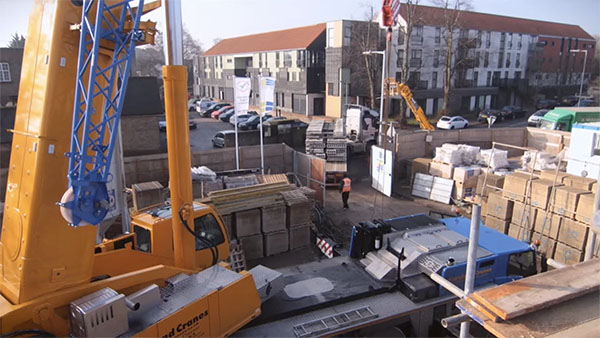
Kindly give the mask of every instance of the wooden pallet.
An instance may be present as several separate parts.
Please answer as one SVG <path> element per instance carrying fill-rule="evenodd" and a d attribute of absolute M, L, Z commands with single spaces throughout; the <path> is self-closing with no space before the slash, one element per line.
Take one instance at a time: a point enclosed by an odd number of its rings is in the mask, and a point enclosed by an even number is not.
<path fill-rule="evenodd" d="M 246 263 L 245 254 L 241 243 L 236 240 L 232 240 L 230 243 L 230 252 L 229 263 L 233 271 L 238 272 L 246 270 Z"/>

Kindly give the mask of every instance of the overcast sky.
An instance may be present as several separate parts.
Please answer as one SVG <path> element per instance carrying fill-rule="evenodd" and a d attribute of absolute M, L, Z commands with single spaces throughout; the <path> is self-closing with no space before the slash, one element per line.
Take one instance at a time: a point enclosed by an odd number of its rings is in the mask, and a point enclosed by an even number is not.
<path fill-rule="evenodd" d="M 381 0 L 182 0 L 184 25 L 189 29 L 194 37 L 203 44 L 203 48 L 210 49 L 215 38 L 226 38 L 295 27 L 342 19 L 364 19 L 370 5 L 377 11 L 381 4 Z M 591 35 L 600 35 L 600 0 L 471 0 L 473 11 L 579 25 Z M 0 46 L 5 47 L 14 32 L 26 35 L 28 17 L 34 0 L 0 0 Z M 163 12 L 156 11 L 148 16 L 153 21 L 163 21 Z M 432 0 L 420 0 L 424 4 L 430 4 Z"/>

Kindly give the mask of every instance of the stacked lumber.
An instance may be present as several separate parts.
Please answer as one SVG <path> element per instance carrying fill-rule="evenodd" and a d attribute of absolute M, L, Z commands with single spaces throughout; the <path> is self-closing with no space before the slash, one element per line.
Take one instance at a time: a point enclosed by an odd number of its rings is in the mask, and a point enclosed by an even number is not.
<path fill-rule="evenodd" d="M 499 337 L 542 337 L 551 335 L 560 336 L 577 336 L 577 334 L 559 334 L 589 321 L 598 321 L 600 314 L 597 302 L 600 285 L 600 262 L 596 259 L 535 275 L 498 286 L 475 292 L 470 297 L 457 301 L 457 306 L 468 314 L 490 332 Z"/>
<path fill-rule="evenodd" d="M 258 184 L 250 186 L 216 191 L 208 193 L 208 199 L 203 202 L 212 203 L 221 215 L 230 214 L 234 212 L 253 209 L 268 205 L 279 204 L 283 204 L 283 197 L 278 193 L 291 190 L 293 186 L 288 183 L 282 182 L 277 183 L 268 183 Z"/>
<path fill-rule="evenodd" d="M 343 133 L 343 123 L 341 119 L 334 122 L 328 122 L 321 120 L 313 120 L 307 129 L 306 140 L 306 153 L 312 155 L 325 159 L 332 162 L 346 162 L 346 149 L 347 147 L 346 140 Z"/>
<path fill-rule="evenodd" d="M 289 183 L 288 179 L 286 174 L 270 174 L 268 175 L 257 175 L 258 182 L 261 183 L 273 183 L 284 182 Z"/>

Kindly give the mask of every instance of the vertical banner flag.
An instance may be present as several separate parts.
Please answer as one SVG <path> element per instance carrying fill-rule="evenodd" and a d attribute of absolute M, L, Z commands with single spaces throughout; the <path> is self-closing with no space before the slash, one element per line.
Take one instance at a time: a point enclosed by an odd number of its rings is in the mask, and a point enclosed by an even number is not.
<path fill-rule="evenodd" d="M 243 114 L 247 113 L 249 108 L 249 97 L 251 89 L 251 85 L 250 78 L 242 77 L 234 77 L 234 94 L 235 136 L 235 144 L 236 152 L 235 150 L 236 160 L 236 169 L 240 170 L 239 163 L 239 155 L 238 132 L 238 125 L 237 116 Z"/>
<path fill-rule="evenodd" d="M 242 77 L 234 77 L 234 100 L 235 114 L 239 115 L 247 113 L 249 106 L 249 96 L 251 89 L 251 85 L 250 78 Z"/>
<path fill-rule="evenodd" d="M 274 108 L 274 96 L 275 82 L 275 78 L 271 77 L 264 77 L 260 76 L 260 112 L 262 117 L 265 113 L 272 112 Z"/>

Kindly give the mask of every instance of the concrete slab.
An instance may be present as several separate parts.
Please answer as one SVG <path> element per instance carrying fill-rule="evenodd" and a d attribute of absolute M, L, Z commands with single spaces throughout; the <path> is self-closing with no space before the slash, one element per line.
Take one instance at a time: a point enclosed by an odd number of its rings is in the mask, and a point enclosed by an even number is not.
<path fill-rule="evenodd" d="M 238 237 L 241 237 L 253 235 L 261 233 L 261 217 L 259 209 L 251 209 L 253 210 L 240 211 L 235 213 L 235 232 Z"/>

